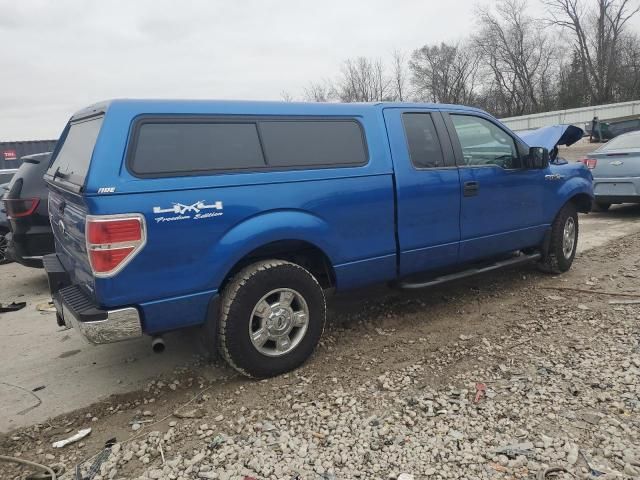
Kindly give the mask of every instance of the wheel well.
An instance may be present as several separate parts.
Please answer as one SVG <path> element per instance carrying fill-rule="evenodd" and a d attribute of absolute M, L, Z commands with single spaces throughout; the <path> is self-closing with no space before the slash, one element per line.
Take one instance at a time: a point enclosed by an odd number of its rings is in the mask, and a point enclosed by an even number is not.
<path fill-rule="evenodd" d="M 316 279 L 322 287 L 326 289 L 331 288 L 335 285 L 335 273 L 332 265 L 325 253 L 313 244 L 304 241 L 294 240 L 283 240 L 264 245 L 252 251 L 235 264 L 226 276 L 220 287 L 221 291 L 232 277 L 245 267 L 260 260 L 275 259 L 289 261 L 301 266 L 313 274 Z"/>
<path fill-rule="evenodd" d="M 579 212 L 586 213 L 590 212 L 592 208 L 592 199 L 589 195 L 584 193 L 580 193 L 572 197 L 570 201 L 573 202 Z"/>

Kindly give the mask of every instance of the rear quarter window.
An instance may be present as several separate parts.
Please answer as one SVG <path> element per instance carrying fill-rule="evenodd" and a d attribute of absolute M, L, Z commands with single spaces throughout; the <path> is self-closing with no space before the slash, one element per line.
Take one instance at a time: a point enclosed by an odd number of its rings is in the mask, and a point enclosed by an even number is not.
<path fill-rule="evenodd" d="M 142 176 L 157 176 L 188 175 L 219 172 L 280 170 L 292 168 L 317 168 L 361 165 L 367 163 L 368 155 L 361 126 L 355 120 L 271 119 L 236 120 L 232 122 L 221 120 L 164 120 L 143 119 L 134 127 L 134 136 L 129 155 L 129 166 L 133 173 Z"/>

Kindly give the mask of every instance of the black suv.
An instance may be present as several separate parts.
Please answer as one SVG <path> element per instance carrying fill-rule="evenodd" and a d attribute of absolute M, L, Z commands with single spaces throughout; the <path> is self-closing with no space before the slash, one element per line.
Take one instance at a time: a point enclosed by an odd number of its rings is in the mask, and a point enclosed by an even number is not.
<path fill-rule="evenodd" d="M 2 198 L 3 208 L 6 212 L 9 222 L 11 233 L 7 236 L 8 242 L 7 254 L 9 258 L 29 267 L 42 267 L 42 256 L 54 252 L 54 241 L 48 215 L 48 189 L 42 177 L 49 166 L 50 152 L 22 157 L 23 162 L 9 185 L 8 190 Z"/>
<path fill-rule="evenodd" d="M 11 262 L 10 261 L 7 256 L 7 236 L 9 233 L 9 223 L 6 214 L 3 207 L 0 202 L 0 265 Z M 6 184 L 1 184 L 0 187 L 0 199 L 8 188 L 8 183 Z"/>

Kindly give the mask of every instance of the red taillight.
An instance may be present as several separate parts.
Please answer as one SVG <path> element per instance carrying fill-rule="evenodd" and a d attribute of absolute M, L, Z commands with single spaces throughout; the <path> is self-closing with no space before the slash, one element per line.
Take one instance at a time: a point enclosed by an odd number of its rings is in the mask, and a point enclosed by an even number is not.
<path fill-rule="evenodd" d="M 593 169 L 596 168 L 597 163 L 597 159 L 589 158 L 585 158 L 580 161 L 589 169 Z"/>
<path fill-rule="evenodd" d="M 133 251 L 135 247 L 124 247 L 126 248 L 107 250 L 90 250 L 89 253 L 90 261 L 94 272 L 103 274 L 115 270 Z"/>
<path fill-rule="evenodd" d="M 123 242 L 133 242 L 141 240 L 142 236 L 142 231 L 140 222 L 137 217 L 132 219 L 106 221 L 87 221 L 87 241 L 92 244 L 109 244 Z"/>
<path fill-rule="evenodd" d="M 144 246 L 145 238 L 144 218 L 139 215 L 119 215 L 114 217 L 88 216 L 86 222 L 86 229 L 87 249 L 91 267 L 95 276 L 111 276 L 124 267 Z"/>
<path fill-rule="evenodd" d="M 30 215 L 34 213 L 39 204 L 39 198 L 29 198 L 25 199 L 3 199 L 8 218 L 16 218 L 25 217 Z"/>

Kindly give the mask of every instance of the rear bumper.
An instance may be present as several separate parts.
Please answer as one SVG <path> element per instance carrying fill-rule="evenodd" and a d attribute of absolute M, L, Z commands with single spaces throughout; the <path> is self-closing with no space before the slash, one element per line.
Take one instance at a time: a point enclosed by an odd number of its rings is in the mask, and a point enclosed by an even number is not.
<path fill-rule="evenodd" d="M 53 236 L 50 230 L 39 233 L 30 233 L 24 234 L 16 233 L 12 233 L 8 243 L 8 251 L 12 259 L 26 266 L 39 268 L 43 268 L 43 256 L 52 253 L 54 250 Z"/>
<path fill-rule="evenodd" d="M 595 201 L 601 203 L 613 204 L 628 203 L 640 203 L 640 195 L 630 196 L 622 196 L 600 195 L 595 195 Z"/>
<path fill-rule="evenodd" d="M 593 182 L 594 188 L 594 196 L 596 201 L 602 203 L 640 203 L 640 177 L 617 177 L 613 178 L 599 177 L 595 177 Z"/>
<path fill-rule="evenodd" d="M 93 344 L 113 343 L 142 336 L 142 324 L 139 312 L 135 307 L 129 307 L 111 310 L 102 309 L 95 305 L 78 285 L 72 285 L 68 275 L 56 254 L 43 256 L 43 263 L 49 282 L 49 286 L 58 317 L 58 321 L 70 327 L 76 328 L 87 341 Z"/>

